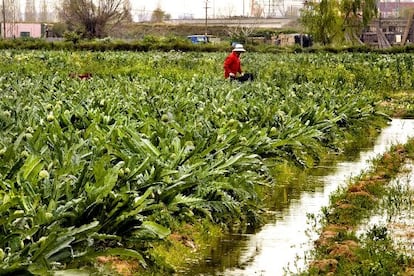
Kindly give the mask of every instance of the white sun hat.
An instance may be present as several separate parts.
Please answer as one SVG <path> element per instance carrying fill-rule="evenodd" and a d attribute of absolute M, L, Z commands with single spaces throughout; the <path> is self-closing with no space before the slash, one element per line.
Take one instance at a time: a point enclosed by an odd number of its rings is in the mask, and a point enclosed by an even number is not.
<path fill-rule="evenodd" d="M 238 52 L 244 52 L 246 51 L 243 46 L 242 44 L 236 44 L 234 47 L 233 51 Z"/>

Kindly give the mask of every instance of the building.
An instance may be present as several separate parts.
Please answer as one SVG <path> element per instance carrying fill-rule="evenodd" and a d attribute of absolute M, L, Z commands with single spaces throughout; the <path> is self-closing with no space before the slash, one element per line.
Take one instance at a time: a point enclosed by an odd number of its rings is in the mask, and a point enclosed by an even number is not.
<path fill-rule="evenodd" d="M 378 2 L 379 17 L 382 18 L 397 18 L 404 17 L 409 11 L 414 9 L 414 2 L 403 2 L 396 0 L 398 1 L 390 2 Z"/>
<path fill-rule="evenodd" d="M 275 44 L 283 47 L 284 46 L 293 46 L 295 45 L 303 47 L 311 47 L 313 44 L 312 38 L 310 35 L 306 34 L 295 33 L 293 34 L 279 34 L 275 42 Z"/>
<path fill-rule="evenodd" d="M 414 14 L 414 2 L 402 2 L 397 1 L 393 2 L 378 2 L 379 14 L 379 18 L 374 20 L 366 27 L 361 36 L 361 41 L 365 44 L 380 48 L 385 48 L 393 46 L 402 46 L 408 43 L 414 43 L 414 28 L 413 24 L 414 22 L 413 18 Z"/>
<path fill-rule="evenodd" d="M 0 31 L 2 39 L 3 38 L 17 38 L 26 37 L 37 38 L 44 37 L 45 35 L 46 29 L 45 24 L 37 23 L 1 23 L 0 26 L 1 26 Z"/>

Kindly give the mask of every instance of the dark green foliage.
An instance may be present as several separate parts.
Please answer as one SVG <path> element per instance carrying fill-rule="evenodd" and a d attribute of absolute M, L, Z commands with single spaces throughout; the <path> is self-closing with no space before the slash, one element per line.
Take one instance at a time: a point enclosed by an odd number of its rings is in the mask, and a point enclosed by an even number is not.
<path fill-rule="evenodd" d="M 133 257 L 143 265 L 151 265 L 150 250 L 153 241 L 162 240 L 180 223 L 205 220 L 222 225 L 260 225 L 264 202 L 263 191 L 277 185 L 269 172 L 273 164 L 286 162 L 307 168 L 317 162 L 320 154 L 332 149 L 341 150 L 348 134 L 367 125 L 379 126 L 388 119 L 378 110 L 376 89 L 411 85 L 410 76 L 395 82 L 395 62 L 376 54 L 363 56 L 355 54 L 331 55 L 326 53 L 273 55 L 252 53 L 243 60 L 249 70 L 258 72 L 258 81 L 241 86 L 223 80 L 221 70 L 225 52 L 209 53 L 171 51 L 171 44 L 180 47 L 197 47 L 180 40 L 157 41 L 154 47 L 154 38 L 149 37 L 141 43 L 132 44 L 147 51 L 163 47 L 166 52 L 100 51 L 101 47 L 117 50 L 127 44 L 98 41 L 61 42 L 53 45 L 89 51 L 35 51 L 5 50 L 1 56 L 0 140 L 0 248 L 6 253 L 0 269 L 23 269 L 33 271 L 56 270 L 77 259 L 109 254 Z M 399 61 L 400 73 L 405 71 L 409 63 L 407 58 Z M 207 45 L 193 49 L 213 51 L 215 46 Z"/>

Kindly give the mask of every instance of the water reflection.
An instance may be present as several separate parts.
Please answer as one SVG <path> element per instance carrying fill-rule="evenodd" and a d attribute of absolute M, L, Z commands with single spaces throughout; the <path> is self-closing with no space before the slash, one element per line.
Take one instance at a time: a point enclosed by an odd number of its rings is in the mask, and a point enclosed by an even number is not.
<path fill-rule="evenodd" d="M 392 145 L 398 143 L 405 143 L 409 137 L 414 136 L 414 120 L 408 119 L 393 119 L 388 127 L 384 128 L 372 148 L 364 149 L 359 153 L 359 157 L 351 161 L 337 162 L 333 167 L 322 164 L 306 181 L 312 182 L 308 189 L 303 189 L 299 191 L 293 191 L 293 186 L 282 187 L 282 202 L 275 202 L 272 220 L 256 233 L 248 235 L 231 235 L 221 242 L 222 248 L 215 248 L 212 252 L 211 258 L 191 271 L 191 275 L 235 275 L 239 276 L 262 275 L 288 275 L 293 274 L 304 267 L 305 262 L 303 258 L 305 252 L 312 248 L 312 241 L 317 238 L 308 231 L 308 213 L 317 214 L 323 206 L 328 205 L 330 194 L 346 183 L 351 177 L 359 175 L 363 171 L 369 168 L 371 160 L 384 152 Z"/>

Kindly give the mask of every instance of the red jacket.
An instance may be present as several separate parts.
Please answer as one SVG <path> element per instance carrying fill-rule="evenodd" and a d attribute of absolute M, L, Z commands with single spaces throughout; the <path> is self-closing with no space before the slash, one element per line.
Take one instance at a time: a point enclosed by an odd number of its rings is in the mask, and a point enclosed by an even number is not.
<path fill-rule="evenodd" d="M 224 62 L 224 77 L 227 78 L 228 78 L 230 73 L 234 73 L 235 75 L 238 73 L 242 73 L 240 58 L 235 52 L 231 52 L 226 58 Z"/>

